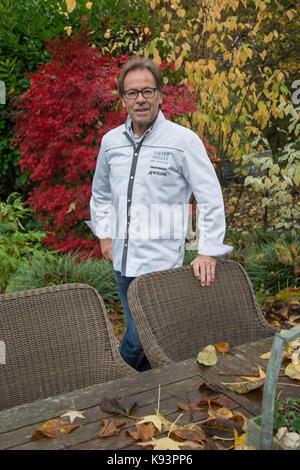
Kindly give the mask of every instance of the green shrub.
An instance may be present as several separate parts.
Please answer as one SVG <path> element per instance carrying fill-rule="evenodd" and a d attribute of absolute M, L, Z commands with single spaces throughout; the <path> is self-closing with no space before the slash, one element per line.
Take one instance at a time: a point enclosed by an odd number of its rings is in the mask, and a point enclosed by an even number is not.
<path fill-rule="evenodd" d="M 76 254 L 60 255 L 49 252 L 37 252 L 31 259 L 19 266 L 18 270 L 11 278 L 6 290 L 6 292 L 11 292 L 27 290 L 55 285 L 70 283 L 83 283 L 93 286 L 99 293 L 108 307 L 110 300 L 118 300 L 119 296 L 112 265 L 104 259 L 100 259 L 91 258 L 84 261 L 78 261 Z"/>
<path fill-rule="evenodd" d="M 10 276 L 16 272 L 20 265 L 31 258 L 31 256 L 36 255 L 39 251 L 44 249 L 41 242 L 46 235 L 45 231 L 27 230 L 23 224 L 30 216 L 31 212 L 31 208 L 25 208 L 20 197 L 17 193 L 13 193 L 8 197 L 7 202 L 0 202 L 0 289 L 0 293 L 4 292 L 8 283 Z"/>
<path fill-rule="evenodd" d="M 296 245 L 292 245 L 281 243 L 272 242 L 264 245 L 256 246 L 250 250 L 244 260 L 243 264 L 253 284 L 254 290 L 258 291 L 261 289 L 269 291 L 270 295 L 273 295 L 277 292 L 287 287 L 299 287 L 299 275 L 300 271 L 299 266 L 299 248 L 297 249 Z"/>

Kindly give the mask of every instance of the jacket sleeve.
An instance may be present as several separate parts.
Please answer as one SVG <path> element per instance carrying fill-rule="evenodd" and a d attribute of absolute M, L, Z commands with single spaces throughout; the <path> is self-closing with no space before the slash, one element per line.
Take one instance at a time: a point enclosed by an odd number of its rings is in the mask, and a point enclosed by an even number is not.
<path fill-rule="evenodd" d="M 198 212 L 198 227 L 199 231 L 198 250 L 198 254 L 213 256 L 221 256 L 230 253 L 234 247 L 223 244 L 226 229 L 225 220 L 225 215 L 222 191 L 216 173 L 207 153 L 203 143 L 199 137 L 193 133 L 190 141 L 186 147 L 185 155 L 182 165 L 182 170 L 185 177 L 189 183 L 192 191 L 197 201 Z"/>
<path fill-rule="evenodd" d="M 109 177 L 109 166 L 107 160 L 107 155 L 104 148 L 103 140 L 102 140 L 92 184 L 92 196 L 90 202 L 90 208 L 91 220 L 89 224 L 88 224 L 96 236 L 101 239 L 106 238 L 112 238 L 112 230 L 111 223 L 112 215 L 111 192 Z"/>

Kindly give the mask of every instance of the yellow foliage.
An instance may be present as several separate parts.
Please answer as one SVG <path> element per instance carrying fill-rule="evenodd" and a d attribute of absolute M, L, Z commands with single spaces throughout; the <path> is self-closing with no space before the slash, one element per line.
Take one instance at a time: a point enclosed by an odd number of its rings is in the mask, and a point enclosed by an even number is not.
<path fill-rule="evenodd" d="M 64 28 L 64 29 L 66 32 L 68 36 L 70 36 L 72 32 L 72 27 L 71 26 L 67 26 L 65 27 Z"/>
<path fill-rule="evenodd" d="M 268 33 L 270 34 L 264 36 L 264 42 L 267 43 L 271 42 L 273 38 L 273 32 Z"/>
<path fill-rule="evenodd" d="M 70 14 L 76 7 L 76 0 L 65 0 L 67 6 L 67 10 Z"/>
<path fill-rule="evenodd" d="M 179 17 L 183 18 L 185 15 L 185 10 L 181 8 L 182 9 L 178 9 L 176 12 Z"/>

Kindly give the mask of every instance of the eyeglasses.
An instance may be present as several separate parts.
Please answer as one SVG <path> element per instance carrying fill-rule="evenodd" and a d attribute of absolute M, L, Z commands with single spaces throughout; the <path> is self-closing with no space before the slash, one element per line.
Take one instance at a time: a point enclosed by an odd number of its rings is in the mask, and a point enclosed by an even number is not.
<path fill-rule="evenodd" d="M 137 99 L 137 98 L 140 92 L 141 93 L 143 97 L 147 99 L 153 97 L 157 88 L 143 88 L 145 89 L 137 90 L 135 89 L 125 90 L 123 93 L 126 99 L 131 100 Z"/>

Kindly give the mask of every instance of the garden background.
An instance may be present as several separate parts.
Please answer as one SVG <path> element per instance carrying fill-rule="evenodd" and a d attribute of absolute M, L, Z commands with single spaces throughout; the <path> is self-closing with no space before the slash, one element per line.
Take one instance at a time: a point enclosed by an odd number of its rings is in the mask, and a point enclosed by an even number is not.
<path fill-rule="evenodd" d="M 226 243 L 235 246 L 230 257 L 243 265 L 250 276 L 259 302 L 268 321 L 274 325 L 287 329 L 300 322 L 299 285 L 299 233 L 300 79 L 298 55 L 300 24 L 295 2 L 286 0 L 92 0 L 1 0 L 0 8 L 0 294 L 71 282 L 83 282 L 94 286 L 103 297 L 119 342 L 124 330 L 122 311 L 111 265 L 102 258 L 99 243 L 83 221 L 88 220 L 92 177 L 102 136 L 110 129 L 123 122 L 126 116 L 119 99 L 116 79 L 123 63 L 132 55 L 148 55 L 163 69 L 165 80 L 163 111 L 167 117 L 192 129 L 203 139 L 222 186 L 227 220 Z M 190 249 L 186 251 L 185 263 L 189 263 L 196 253 Z"/>

